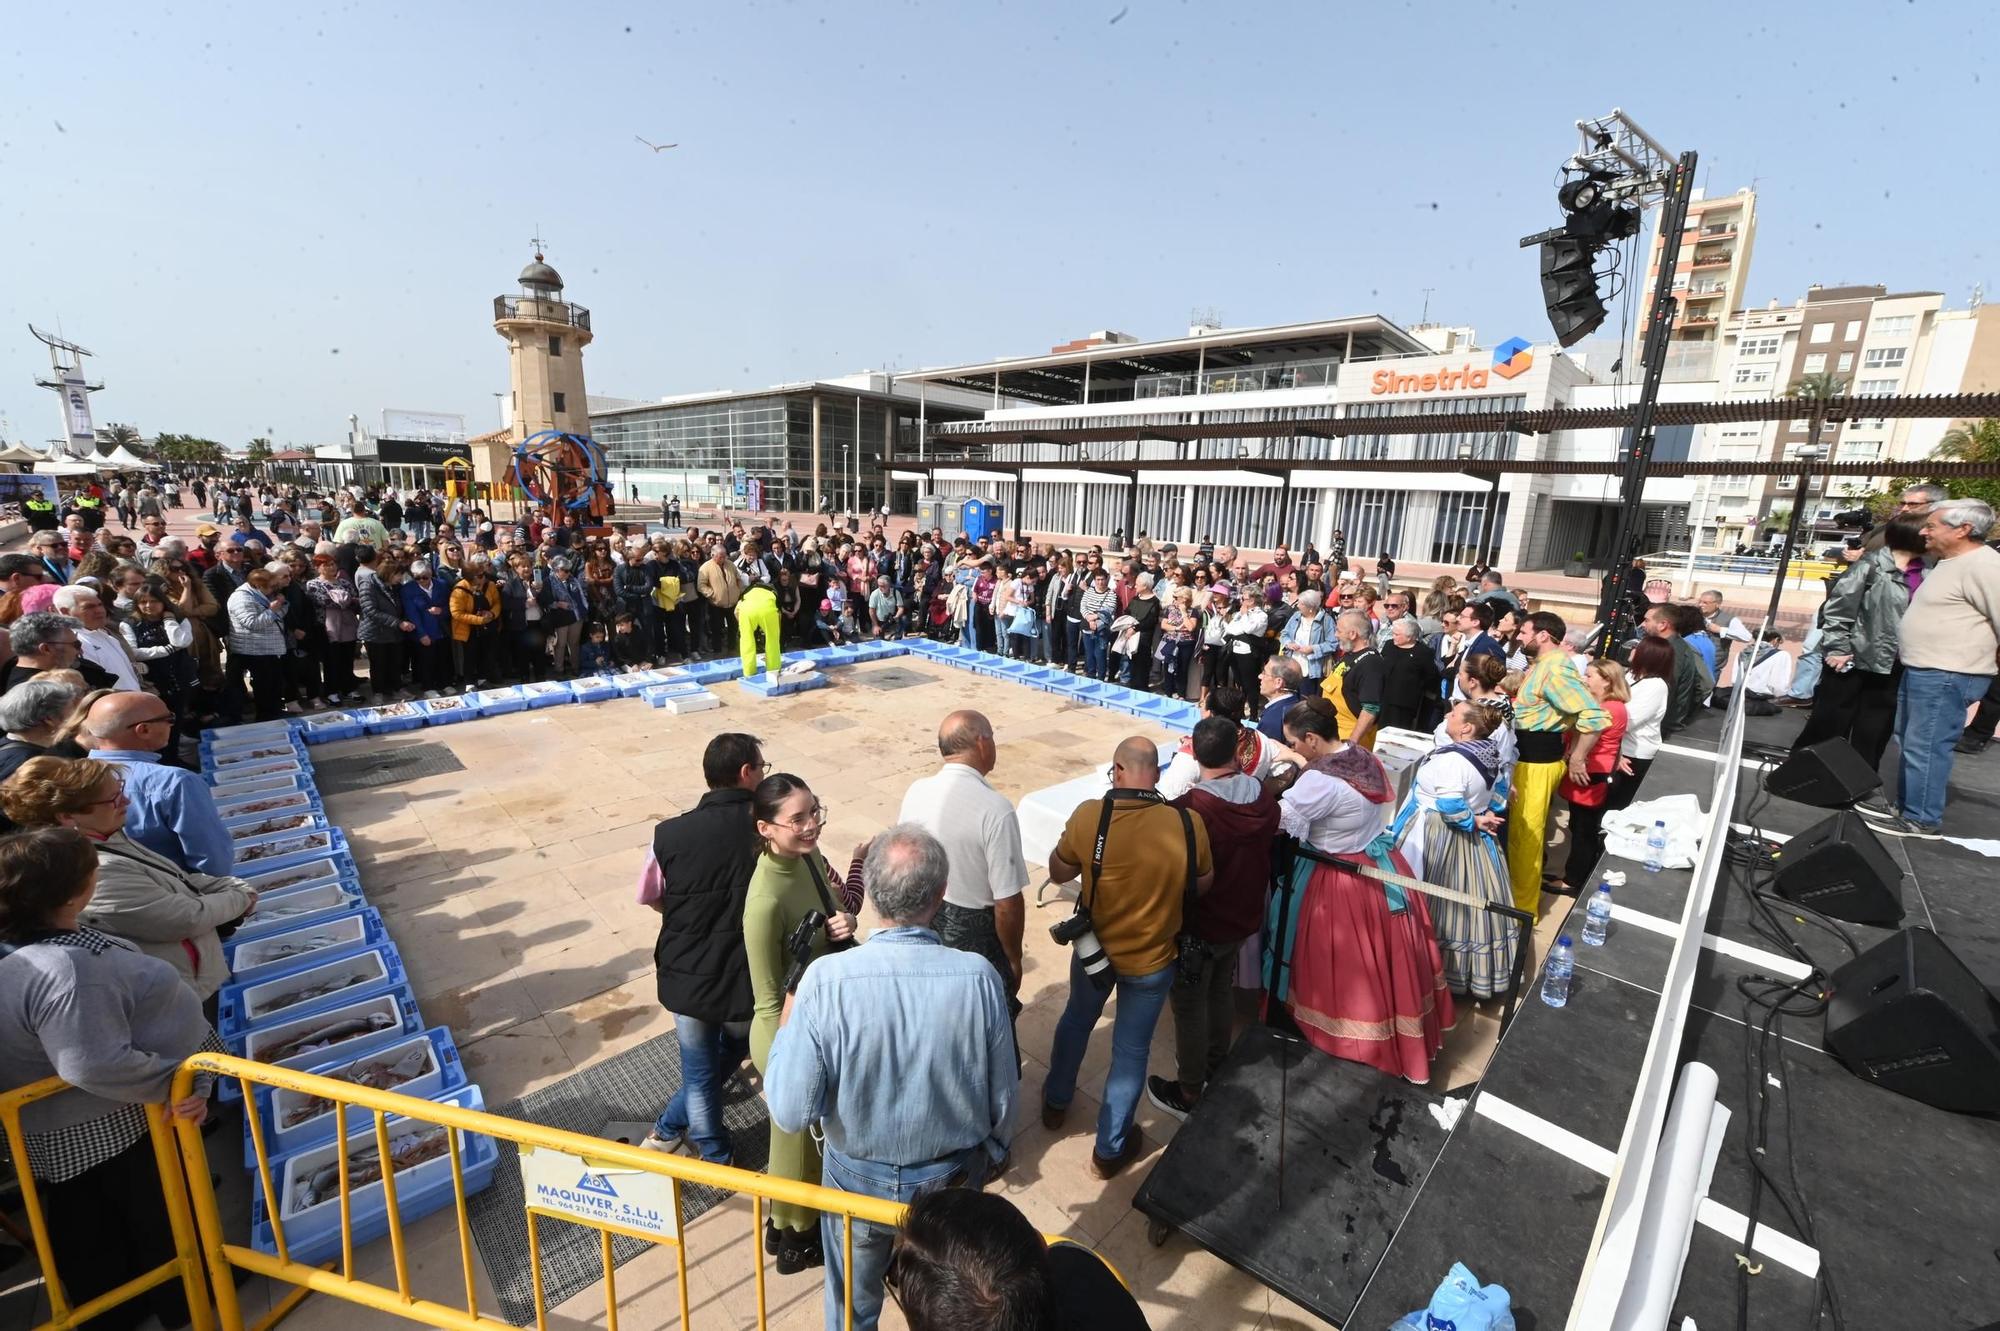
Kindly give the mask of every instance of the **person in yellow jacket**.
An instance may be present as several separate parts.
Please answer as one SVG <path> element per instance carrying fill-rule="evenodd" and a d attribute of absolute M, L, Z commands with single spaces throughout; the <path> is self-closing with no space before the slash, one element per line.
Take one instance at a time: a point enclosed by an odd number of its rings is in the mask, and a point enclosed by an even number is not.
<path fill-rule="evenodd" d="M 468 687 L 483 687 L 497 674 L 495 654 L 502 611 L 502 599 L 497 585 L 490 576 L 490 562 L 485 555 L 474 555 L 467 562 L 464 574 L 453 588 L 449 600 L 454 667 L 459 684 Z"/>
<path fill-rule="evenodd" d="M 771 588 L 759 584 L 746 590 L 735 605 L 744 678 L 754 675 L 757 655 L 757 635 L 762 632 L 765 669 L 775 675 L 781 668 L 780 630 L 781 622 L 776 598 Z"/>

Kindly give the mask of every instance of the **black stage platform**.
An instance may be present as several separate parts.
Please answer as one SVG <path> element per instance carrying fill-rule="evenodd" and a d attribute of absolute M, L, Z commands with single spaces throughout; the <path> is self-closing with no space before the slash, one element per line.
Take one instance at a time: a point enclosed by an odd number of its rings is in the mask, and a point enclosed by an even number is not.
<path fill-rule="evenodd" d="M 1245 1036 L 1224 1075 L 1242 1101 L 1236 1113 L 1189 1120 L 1135 1203 L 1339 1326 L 1374 1330 L 1423 1305 L 1454 1260 L 1512 1291 L 1520 1331 L 1566 1325 L 1657 1014 L 1666 973 L 1692 874 L 1629 864 L 1619 906 L 1647 922 L 1618 921 L 1605 948 L 1579 948 L 1577 982 L 1565 1009 L 1543 1006 L 1532 978 L 1472 1103 L 1428 1169 L 1422 1152 L 1440 1134 L 1423 1108 L 1428 1094 L 1306 1050 L 1291 1070 L 1292 1124 L 1343 1122 L 1318 1149 L 1342 1163 L 1311 1183 L 1315 1197 L 1294 1202 L 1299 1172 L 1289 1169 L 1285 1216 L 1275 1208 L 1275 1045 L 1266 1033 Z M 1812 1209 L 1816 1246 L 1767 1190 L 1758 1218 L 1770 1231 L 1796 1239 L 1791 1258 L 1830 1275 L 1847 1328 L 1976 1327 L 2000 1316 L 2000 1122 L 1948 1114 L 1866 1085 L 1823 1054 L 1818 1020 L 1788 1019 L 1783 1059 L 1760 1070 L 1782 1083 L 1772 1120 L 1766 1157 L 1787 1195 L 1789 1166 Z M 1750 868 L 1727 864 L 1710 910 L 1680 1057 L 1715 1069 L 1730 1126 L 1686 1264 L 1671 1324 L 1690 1316 L 1701 1329 L 1737 1326 L 1738 1235 L 1723 1231 L 1748 1210 L 1749 1038 L 1739 977 L 1796 973 L 1750 926 L 1743 885 Z M 2000 862 L 1947 843 L 1886 840 L 1891 855 L 1909 870 L 1903 885 L 1908 923 L 1932 926 L 1982 980 L 2000 983 Z M 1814 1281 L 1761 1250 L 1762 1273 L 1750 1279 L 1749 1327 L 1835 1326 L 1830 1314 L 1813 1321 Z M 2000 747 L 1989 756 L 1959 758 L 1945 823 L 1949 836 L 2000 836 Z M 1703 717 L 1658 757 L 1641 798 L 1693 791 L 1709 803 L 1721 717 Z M 1757 770 L 1743 768 L 1735 808 L 1770 834 L 1796 835 L 1827 812 L 1763 796 Z M 1364 1124 L 1391 1089 L 1407 1103 L 1394 1159 L 1410 1187 L 1383 1187 Z M 1843 944 L 1814 928 L 1794 930 L 1816 963 L 1831 971 L 1847 958 Z M 1803 718 L 1749 718 L 1749 742 L 1787 746 Z M 1848 926 L 1862 949 L 1890 931 Z"/>

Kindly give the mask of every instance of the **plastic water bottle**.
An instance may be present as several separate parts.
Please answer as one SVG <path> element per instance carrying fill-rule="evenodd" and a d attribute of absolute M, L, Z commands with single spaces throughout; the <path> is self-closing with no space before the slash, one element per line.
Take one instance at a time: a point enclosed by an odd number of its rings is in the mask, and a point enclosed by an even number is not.
<path fill-rule="evenodd" d="M 1541 992 L 1542 1001 L 1549 1006 L 1559 1008 L 1565 1006 L 1568 998 L 1574 966 L 1572 944 L 1570 937 L 1562 934 L 1546 962 Z"/>
<path fill-rule="evenodd" d="M 1656 873 L 1662 871 L 1667 842 L 1664 820 L 1656 820 L 1652 831 L 1647 840 L 1647 858 L 1643 867 L 1648 871 Z"/>
<path fill-rule="evenodd" d="M 1601 883 L 1587 903 L 1586 914 L 1581 937 L 1584 944 L 1592 946 L 1602 946 L 1606 939 L 1608 927 L 1612 914 L 1612 894 L 1608 883 Z"/>

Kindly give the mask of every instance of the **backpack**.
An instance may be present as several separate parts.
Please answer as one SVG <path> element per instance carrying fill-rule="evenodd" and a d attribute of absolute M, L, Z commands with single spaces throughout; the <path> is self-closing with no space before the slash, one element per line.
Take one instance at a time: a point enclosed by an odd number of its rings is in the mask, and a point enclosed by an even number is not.
<path fill-rule="evenodd" d="M 656 607 L 665 611 L 676 610 L 682 594 L 681 582 L 678 576 L 671 575 L 659 577 L 653 599 Z"/>

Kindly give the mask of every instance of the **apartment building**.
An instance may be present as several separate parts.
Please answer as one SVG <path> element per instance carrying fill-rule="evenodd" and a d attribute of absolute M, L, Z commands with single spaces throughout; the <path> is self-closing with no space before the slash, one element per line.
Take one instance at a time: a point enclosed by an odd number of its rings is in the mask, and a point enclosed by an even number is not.
<path fill-rule="evenodd" d="M 1716 377 L 1723 331 L 1743 307 L 1756 228 L 1756 192 L 1747 187 L 1729 195 L 1707 198 L 1699 190 L 1691 202 L 1674 271 L 1676 316 L 1670 339 L 1666 378 L 1673 382 L 1697 382 Z M 1665 240 L 1655 224 L 1642 291 L 1650 292 L 1658 278 Z M 1642 357 L 1648 331 L 1643 314 L 1634 349 Z"/>

